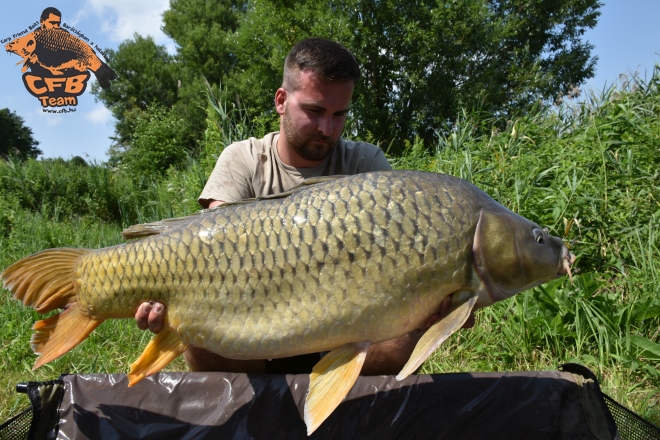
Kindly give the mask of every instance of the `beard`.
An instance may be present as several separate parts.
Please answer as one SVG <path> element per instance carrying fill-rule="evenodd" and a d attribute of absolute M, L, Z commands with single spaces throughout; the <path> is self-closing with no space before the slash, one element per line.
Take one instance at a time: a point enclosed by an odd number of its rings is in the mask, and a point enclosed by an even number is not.
<path fill-rule="evenodd" d="M 288 144 L 296 153 L 304 159 L 310 161 L 322 161 L 332 154 L 338 143 L 338 139 L 317 133 L 316 134 L 304 135 L 297 131 L 288 111 L 288 105 L 286 105 L 283 117 L 283 133 Z M 317 143 L 317 141 L 321 141 L 326 143 Z"/>

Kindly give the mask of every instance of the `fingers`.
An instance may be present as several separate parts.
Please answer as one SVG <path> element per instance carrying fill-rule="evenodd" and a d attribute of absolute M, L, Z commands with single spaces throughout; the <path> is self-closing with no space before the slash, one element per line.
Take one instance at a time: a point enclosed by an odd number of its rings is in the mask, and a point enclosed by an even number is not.
<path fill-rule="evenodd" d="M 439 307 L 438 312 L 431 315 L 426 321 L 423 326 L 417 330 L 423 331 L 427 330 L 434 324 L 446 315 L 448 310 L 451 305 L 451 296 L 447 296 L 441 303 Z"/>
<path fill-rule="evenodd" d="M 165 308 L 163 304 L 156 302 L 153 307 L 150 313 L 149 312 L 148 325 L 149 329 L 154 333 L 158 333 L 162 330 L 164 321 L 164 316 Z"/>
<path fill-rule="evenodd" d="M 441 304 L 439 312 L 440 318 L 444 317 L 447 313 L 449 308 L 451 305 L 452 297 L 450 296 L 445 298 Z M 470 328 L 474 327 L 475 323 L 475 317 L 474 310 L 472 310 L 468 318 L 461 328 Z"/>
<path fill-rule="evenodd" d="M 135 315 L 136 323 L 139 329 L 144 330 L 148 329 L 154 333 L 159 333 L 162 329 L 164 324 L 165 308 L 164 304 L 157 302 L 143 302 L 138 308 Z"/>
<path fill-rule="evenodd" d="M 135 315 L 136 323 L 138 328 L 142 330 L 148 329 L 148 318 L 153 306 L 150 302 L 143 302 L 138 308 Z"/>

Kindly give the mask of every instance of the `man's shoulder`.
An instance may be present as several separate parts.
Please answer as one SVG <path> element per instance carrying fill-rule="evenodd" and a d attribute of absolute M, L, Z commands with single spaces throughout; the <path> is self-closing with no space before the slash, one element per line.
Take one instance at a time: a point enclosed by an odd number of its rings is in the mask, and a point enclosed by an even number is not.
<path fill-rule="evenodd" d="M 379 171 L 390 170 L 391 168 L 384 153 L 381 148 L 373 144 L 366 142 L 347 140 L 342 138 L 339 147 L 340 151 L 339 154 L 340 158 L 336 166 L 341 173 L 348 174 L 353 174 L 372 171 Z"/>
<path fill-rule="evenodd" d="M 264 163 L 263 158 L 268 157 L 268 150 L 271 146 L 275 133 L 271 133 L 260 139 L 253 137 L 232 143 L 222 151 L 199 199 L 201 206 L 207 206 L 209 200 L 221 200 L 227 202 L 235 201 L 262 195 L 266 195 L 256 191 L 261 190 L 260 183 L 264 178 L 258 173 L 263 173 L 263 167 L 258 167 L 257 163 Z"/>
<path fill-rule="evenodd" d="M 344 151 L 355 153 L 366 153 L 377 154 L 382 151 L 379 147 L 373 144 L 367 142 L 348 140 L 341 137 L 340 146 Z"/>
<path fill-rule="evenodd" d="M 223 155 L 226 150 L 231 154 L 237 154 L 237 153 L 253 155 L 264 153 L 273 147 L 274 141 L 276 138 L 277 132 L 267 134 L 261 138 L 252 137 L 239 141 L 233 143 L 229 145 L 223 150 Z"/>

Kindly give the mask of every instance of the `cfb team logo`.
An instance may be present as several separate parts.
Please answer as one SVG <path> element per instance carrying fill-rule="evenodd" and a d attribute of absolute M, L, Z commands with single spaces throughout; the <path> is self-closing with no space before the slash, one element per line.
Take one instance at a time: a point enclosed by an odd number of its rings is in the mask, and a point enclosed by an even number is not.
<path fill-rule="evenodd" d="M 94 73 L 101 87 L 105 89 L 110 87 L 110 81 L 117 78 L 117 74 L 99 58 L 87 42 L 89 39 L 75 29 L 64 24 L 64 27 L 76 33 L 79 37 L 60 27 L 62 14 L 55 7 L 48 7 L 42 12 L 39 23 L 35 23 L 28 28 L 35 30 L 28 33 L 28 29 L 12 36 L 14 39 L 4 46 L 7 51 L 23 57 L 17 64 L 22 64 L 23 82 L 29 93 L 38 98 L 45 112 L 48 107 L 54 108 L 78 105 L 78 96 L 85 91 L 90 75 L 90 70 Z M 100 47 L 95 47 L 101 52 Z"/>

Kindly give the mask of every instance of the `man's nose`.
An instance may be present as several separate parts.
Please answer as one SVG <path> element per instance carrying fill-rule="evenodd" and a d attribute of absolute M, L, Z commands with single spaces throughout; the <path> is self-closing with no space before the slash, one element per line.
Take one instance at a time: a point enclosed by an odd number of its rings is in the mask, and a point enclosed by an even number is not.
<path fill-rule="evenodd" d="M 324 116 L 319 119 L 318 126 L 318 131 L 319 131 L 325 136 L 331 136 L 333 131 L 333 119 L 331 115 L 329 116 Z"/>

